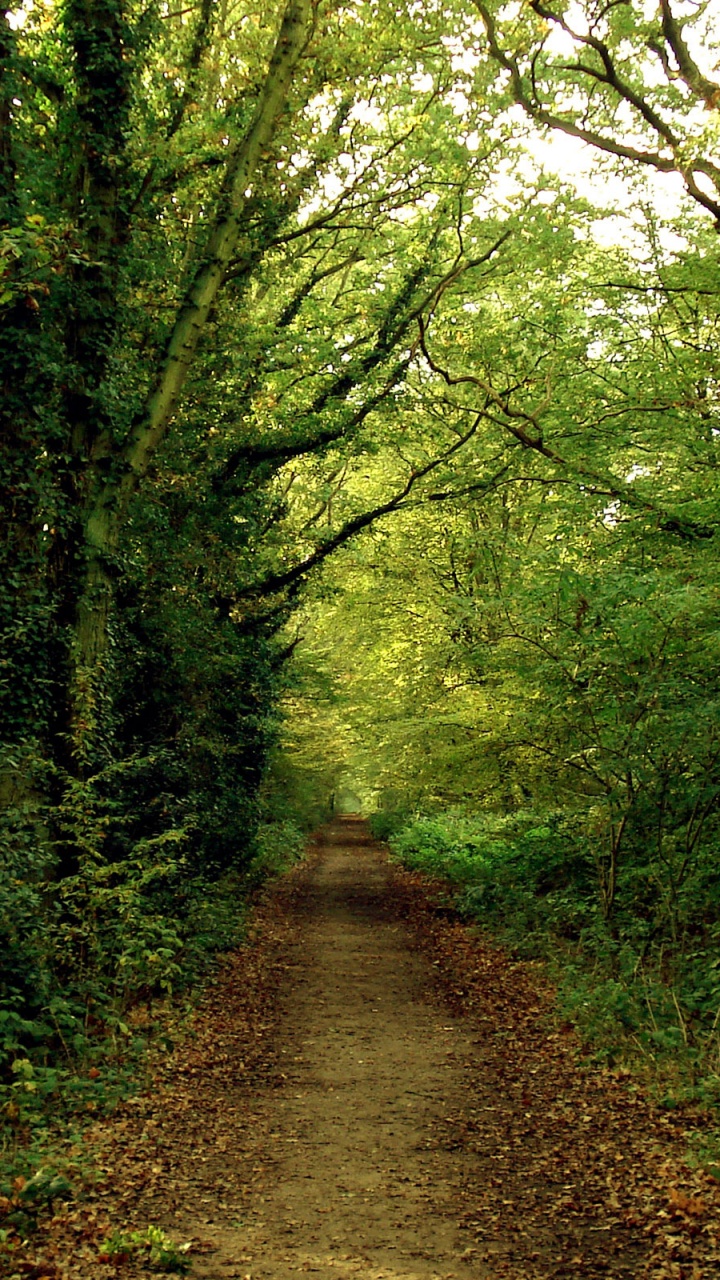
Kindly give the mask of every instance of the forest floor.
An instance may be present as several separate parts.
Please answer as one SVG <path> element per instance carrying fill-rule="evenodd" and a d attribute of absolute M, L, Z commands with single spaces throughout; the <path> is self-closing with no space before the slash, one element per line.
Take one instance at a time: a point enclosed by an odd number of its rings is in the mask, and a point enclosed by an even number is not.
<path fill-rule="evenodd" d="M 311 858 L 266 889 L 255 908 L 249 941 L 223 963 L 174 1051 L 154 1054 L 152 1087 L 87 1128 L 80 1153 L 89 1171 L 83 1196 L 67 1206 L 57 1202 L 7 1273 L 28 1280 L 136 1280 L 156 1274 L 132 1247 L 109 1258 L 105 1237 L 158 1225 L 181 1246 L 197 1280 L 288 1280 L 302 1272 L 327 1280 L 480 1280 L 484 1277 L 538 1280 L 560 1277 L 639 1277 L 710 1280 L 720 1261 L 720 1183 L 685 1164 L 687 1119 L 657 1110 L 620 1074 L 583 1066 L 573 1032 L 558 1026 L 540 966 L 512 961 L 443 908 L 433 884 L 390 865 L 359 820 L 345 819 L 326 827 Z"/>

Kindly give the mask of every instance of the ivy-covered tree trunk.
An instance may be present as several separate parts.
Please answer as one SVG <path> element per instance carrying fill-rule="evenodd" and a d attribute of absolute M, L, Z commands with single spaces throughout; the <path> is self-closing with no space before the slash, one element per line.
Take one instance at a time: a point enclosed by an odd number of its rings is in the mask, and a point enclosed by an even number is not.
<path fill-rule="evenodd" d="M 104 385 L 117 336 L 123 252 L 132 233 L 130 213 L 131 185 L 127 148 L 134 82 L 137 78 L 136 35 L 128 20 L 126 0 L 67 0 L 63 21 L 73 63 L 73 100 L 64 116 L 65 129 L 72 141 L 66 173 L 69 180 L 67 205 L 79 246 L 69 273 L 65 343 L 68 377 L 63 396 L 68 436 L 68 453 L 75 464 L 68 495 L 71 512 L 63 555 L 65 573 L 64 610 L 69 626 L 67 721 L 59 724 L 64 761 L 72 767 L 89 763 L 102 717 L 99 703 L 99 669 L 105 652 L 111 600 L 110 544 L 103 559 L 92 555 L 88 524 L 100 472 L 109 465 L 116 429 Z"/>
<path fill-rule="evenodd" d="M 286 102 L 295 67 L 311 32 L 311 0 L 291 0 L 285 11 L 254 115 L 245 133 L 232 144 L 208 237 L 174 322 L 163 360 L 146 401 L 125 440 L 117 444 L 111 424 L 104 422 L 102 409 L 87 392 L 79 397 L 73 428 L 75 449 L 86 457 L 80 555 L 70 650 L 68 725 L 73 758 L 82 765 L 89 762 L 101 744 L 103 686 L 107 680 L 116 564 L 129 507 L 167 431 L 202 334 L 224 280 L 243 228 L 243 217 L 261 152 L 268 146 Z M 78 18 L 76 46 L 79 66 L 87 55 L 91 68 L 101 67 L 101 74 L 84 76 L 80 92 L 87 142 L 83 147 L 79 169 L 80 215 L 90 253 L 101 260 L 84 271 L 79 296 L 92 298 L 92 322 L 81 316 L 74 323 L 75 354 L 87 385 L 98 386 L 110 347 L 117 304 L 116 292 L 118 252 L 132 231 L 127 209 L 128 191 L 120 194 L 117 183 L 125 127 L 122 110 L 114 114 L 109 103 L 115 78 L 122 87 L 127 79 L 125 40 L 116 5 L 109 0 L 97 6 L 85 0 L 70 9 Z M 96 136 L 101 122 L 114 120 L 112 136 Z M 94 50 L 90 37 L 95 19 L 100 37 Z"/>

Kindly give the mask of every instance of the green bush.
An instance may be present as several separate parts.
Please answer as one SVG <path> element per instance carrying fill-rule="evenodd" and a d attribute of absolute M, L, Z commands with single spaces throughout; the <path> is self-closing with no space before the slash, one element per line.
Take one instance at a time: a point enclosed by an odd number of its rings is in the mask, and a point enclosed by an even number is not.
<path fill-rule="evenodd" d="M 216 953 L 237 944 L 241 936 L 250 892 L 267 877 L 280 872 L 301 856 L 306 838 L 293 821 L 268 822 L 247 838 L 236 868 L 214 877 L 200 871 L 193 856 L 193 824 L 162 827 L 174 813 L 170 801 L 163 801 L 164 818 L 145 817 L 145 835 L 132 831 L 133 818 L 123 807 L 117 815 L 113 793 L 120 770 L 68 788 L 61 814 L 54 813 L 55 848 L 73 845 L 74 869 L 59 877 L 49 841 L 41 852 L 25 815 L 6 823 L 0 841 L 0 1125 L 8 1152 L 47 1125 L 48 1116 L 109 1108 L 132 1086 L 132 1074 L 146 1039 L 130 1033 L 127 1012 L 139 1003 L 183 989 L 203 976 Z M 134 786 L 155 766 L 134 760 L 124 770 Z"/>
<path fill-rule="evenodd" d="M 393 836 L 399 833 L 412 819 L 406 811 L 388 810 L 383 809 L 370 814 L 368 820 L 368 825 L 373 838 L 382 841 L 387 841 Z"/>
<path fill-rule="evenodd" d="M 302 857 L 307 843 L 307 836 L 291 818 L 264 823 L 259 826 L 255 840 L 256 853 L 250 865 L 250 875 L 254 878 L 264 878 L 281 873 Z"/>
<path fill-rule="evenodd" d="M 563 818 L 554 814 L 539 815 L 531 811 L 519 811 L 506 817 L 494 814 L 469 815 L 456 812 L 417 818 L 390 837 L 390 849 L 405 865 L 448 880 L 456 890 L 456 905 L 462 913 L 510 931 L 516 944 L 527 950 L 533 935 L 546 929 L 575 938 L 593 914 L 591 866 L 577 848 Z"/>
<path fill-rule="evenodd" d="M 507 815 L 449 812 L 414 818 L 389 837 L 392 854 L 406 866 L 447 882 L 458 912 L 487 926 L 517 954 L 546 958 L 557 981 L 559 1009 L 576 1024 L 587 1045 L 605 1062 L 638 1057 L 660 1074 L 667 1099 L 695 1098 L 709 1104 L 720 1100 L 720 930 L 712 924 L 692 946 L 692 935 L 669 937 L 661 915 L 646 908 L 653 889 L 650 872 L 637 861 L 623 868 L 618 908 L 610 920 L 602 917 L 596 884 L 596 868 L 581 825 L 573 816 L 524 810 Z"/>
<path fill-rule="evenodd" d="M 191 1268 L 191 1262 L 187 1255 L 190 1245 L 177 1245 L 159 1228 L 151 1225 L 143 1231 L 122 1232 L 117 1230 L 105 1240 L 101 1254 L 101 1261 L 108 1261 L 121 1264 L 133 1258 L 149 1266 L 152 1270 L 163 1273 L 186 1274 Z"/>

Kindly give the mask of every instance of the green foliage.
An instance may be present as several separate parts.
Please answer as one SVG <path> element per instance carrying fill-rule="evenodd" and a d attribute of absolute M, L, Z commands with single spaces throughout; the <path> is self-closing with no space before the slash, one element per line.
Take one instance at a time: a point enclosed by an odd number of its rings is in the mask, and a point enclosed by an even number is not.
<path fill-rule="evenodd" d="M 256 839 L 256 852 L 248 872 L 252 879 L 263 879 L 280 874 L 303 856 L 307 837 L 294 821 L 286 819 L 280 821 L 263 823 L 259 828 Z"/>
<path fill-rule="evenodd" d="M 0 1180 L 0 1194 L 4 1200 L 1 1220 L 4 1225 L 0 1231 L 0 1258 L 4 1251 L 3 1246 L 13 1247 L 10 1243 L 12 1235 L 27 1236 L 36 1229 L 38 1217 L 41 1211 L 47 1211 L 55 1201 L 73 1198 L 73 1188 L 64 1171 L 42 1163 L 28 1178 L 21 1174 L 14 1177 L 11 1164 L 4 1160 Z"/>
<path fill-rule="evenodd" d="M 186 1274 L 191 1268 L 191 1261 L 186 1255 L 190 1245 L 177 1245 L 160 1228 L 150 1225 L 145 1230 L 128 1232 L 114 1231 L 105 1241 L 102 1248 L 101 1261 L 109 1261 L 117 1264 L 133 1259 L 146 1264 L 154 1271 L 163 1273 Z"/>
<path fill-rule="evenodd" d="M 444 813 L 413 819 L 389 839 L 392 853 L 406 866 L 448 883 L 456 910 L 490 929 L 519 955 L 544 957 L 557 981 L 559 1009 L 574 1022 L 597 1058 L 612 1064 L 619 1059 L 634 1059 L 659 1071 L 666 1101 L 698 1100 L 711 1106 L 720 1103 L 720 1077 L 717 1072 L 718 1024 L 720 1009 L 720 953 L 717 928 L 709 931 L 704 945 L 687 948 L 670 947 L 665 936 L 649 934 L 643 923 L 641 903 L 629 902 L 612 931 L 600 912 L 595 883 L 595 869 L 590 851 L 582 852 L 582 827 L 561 812 L 541 814 L 519 810 L 511 815 Z"/>
<path fill-rule="evenodd" d="M 720 1132 L 704 1130 L 689 1133 L 690 1148 L 688 1163 L 693 1167 L 699 1166 L 705 1169 L 715 1178 L 720 1180 Z"/>
<path fill-rule="evenodd" d="M 716 860 L 720 783 L 717 600 L 719 322 L 713 112 L 716 103 L 707 5 L 674 27 L 629 5 L 580 4 L 595 43 L 565 29 L 563 13 L 468 0 L 339 8 L 292 1 L 296 22 L 280 61 L 272 57 L 286 5 L 256 20 L 232 7 L 36 1 L 31 9 L 0 14 L 0 511 L 0 1046 L 3 1098 L 22 1114 L 73 1088 L 104 1098 L 106 1047 L 129 1062 L 128 1009 L 190 981 L 241 928 L 242 900 L 263 875 L 283 868 L 344 785 L 378 810 L 373 829 L 403 843 L 398 817 L 428 811 L 403 854 L 453 880 L 469 910 L 536 948 L 546 936 L 583 948 L 599 969 L 603 1008 L 623 1003 L 613 986 L 637 962 L 669 1027 L 663 984 L 678 998 L 683 1045 L 706 1034 L 716 992 L 702 977 L 703 953 L 713 973 L 720 889 Z M 580 133 L 605 158 L 601 184 L 554 168 L 545 125 Z M 676 166 L 686 191 L 669 202 L 639 174 Z M 643 1044 L 632 998 L 626 1014 Z"/>
<path fill-rule="evenodd" d="M 542 814 L 520 810 L 510 815 L 446 813 L 416 818 L 390 837 L 390 850 L 404 865 L 450 882 L 456 890 L 457 909 L 508 933 L 518 947 L 531 952 L 548 930 L 565 937 L 576 937 L 594 915 L 592 863 L 579 852 L 566 816 L 561 813 Z"/>
<path fill-rule="evenodd" d="M 411 815 L 404 811 L 388 810 L 377 810 L 368 816 L 368 826 L 374 838 L 381 841 L 387 841 L 407 827 Z"/>
<path fill-rule="evenodd" d="M 23 876 L 2 876 L 4 891 L 2 922 L 7 943 L 0 953 L 0 1134 L 10 1153 L 44 1134 L 51 1119 L 107 1110 L 134 1089 L 147 1035 L 134 1016 L 139 1003 L 173 994 L 202 979 L 217 953 L 241 942 L 249 894 L 269 877 L 279 874 L 302 856 L 306 837 L 295 823 L 287 819 L 261 823 L 239 867 L 211 878 L 192 869 L 191 843 L 187 832 L 172 830 L 134 846 L 134 856 L 109 862 L 87 856 L 74 874 L 38 883 L 33 894 Z M 95 812 L 107 840 L 113 836 L 112 805 L 105 805 Z M 152 762 L 135 760 L 127 771 L 136 780 Z M 92 793 L 84 786 L 79 792 L 86 805 Z M 87 837 L 89 818 L 85 809 L 83 831 Z M 36 924 L 40 915 L 45 925 L 40 932 Z M 97 795 L 103 779 L 95 779 Z"/>

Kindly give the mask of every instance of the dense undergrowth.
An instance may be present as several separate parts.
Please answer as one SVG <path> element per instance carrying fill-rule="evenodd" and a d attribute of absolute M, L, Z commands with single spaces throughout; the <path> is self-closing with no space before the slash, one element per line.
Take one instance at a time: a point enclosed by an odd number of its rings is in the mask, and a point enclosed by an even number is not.
<path fill-rule="evenodd" d="M 33 1207 L 69 1189 L 64 1172 L 56 1172 L 51 1150 L 69 1133 L 135 1091 L 144 1078 L 142 1061 L 149 1044 L 167 1048 L 167 1028 L 222 952 L 242 941 L 247 910 L 254 891 L 268 878 L 279 873 L 302 855 L 306 835 L 292 820 L 261 822 L 239 865 L 212 876 L 208 870 L 188 875 L 179 832 L 160 842 L 153 859 L 148 856 L 150 841 L 122 862 L 86 866 L 59 882 L 43 879 L 44 864 L 38 859 L 34 881 L 7 875 L 2 877 L 0 972 L 0 1196 L 11 1197 L 15 1178 L 29 1179 L 20 1212 L 23 1228 L 31 1226 Z"/>
<path fill-rule="evenodd" d="M 631 863 L 621 870 L 613 913 L 604 916 L 597 888 L 597 866 L 567 813 L 520 810 L 505 816 L 455 811 L 423 816 L 377 813 L 370 822 L 377 837 L 388 839 L 393 854 L 406 866 L 445 881 L 453 904 L 465 917 L 488 928 L 518 955 L 544 958 L 552 969 L 562 1013 L 574 1022 L 592 1054 L 604 1063 L 629 1062 L 647 1069 L 667 1106 L 688 1102 L 717 1107 L 720 1103 L 720 934 L 712 908 L 715 877 L 710 851 L 683 885 L 670 920 L 653 890 L 652 867 Z"/>

